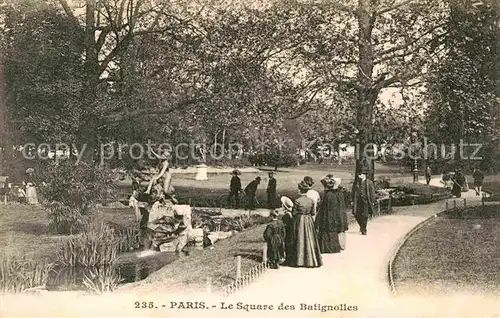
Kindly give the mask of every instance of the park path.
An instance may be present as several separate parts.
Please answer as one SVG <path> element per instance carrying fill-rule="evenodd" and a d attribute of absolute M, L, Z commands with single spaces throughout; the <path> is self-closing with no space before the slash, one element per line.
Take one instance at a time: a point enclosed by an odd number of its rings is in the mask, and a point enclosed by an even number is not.
<path fill-rule="evenodd" d="M 397 245 L 411 229 L 431 216 L 445 209 L 446 201 L 442 201 L 431 204 L 402 207 L 395 207 L 393 214 L 380 216 L 368 222 L 368 236 L 361 236 L 357 224 L 352 224 L 347 234 L 347 250 L 339 254 L 323 254 L 323 267 L 315 269 L 282 267 L 278 270 L 271 270 L 251 285 L 228 298 L 228 303 L 241 302 L 256 304 L 286 304 L 295 306 L 295 311 L 288 312 L 287 316 L 315 317 L 319 315 L 341 317 L 406 317 L 417 316 L 419 311 L 427 311 L 426 317 L 434 316 L 433 313 L 449 314 L 453 317 L 468 316 L 464 314 L 469 308 L 463 308 L 464 303 L 459 302 L 452 296 L 442 300 L 425 301 L 425 306 L 422 305 L 423 300 L 393 298 L 390 291 L 387 269 L 389 260 Z M 321 314 L 321 311 L 299 310 L 306 307 L 300 304 L 312 305 L 317 304 L 338 306 L 339 311 Z M 475 196 L 475 192 L 471 190 L 462 196 L 467 199 L 467 205 L 481 204 L 480 197 Z M 358 311 L 345 311 L 348 306 L 358 306 Z M 440 185 L 438 178 L 432 180 L 432 185 Z M 441 306 L 450 301 L 454 306 Z M 463 204 L 463 200 L 457 199 L 457 205 Z M 473 317 L 478 314 L 477 309 L 473 310 Z M 271 316 L 274 312 L 267 312 Z"/>

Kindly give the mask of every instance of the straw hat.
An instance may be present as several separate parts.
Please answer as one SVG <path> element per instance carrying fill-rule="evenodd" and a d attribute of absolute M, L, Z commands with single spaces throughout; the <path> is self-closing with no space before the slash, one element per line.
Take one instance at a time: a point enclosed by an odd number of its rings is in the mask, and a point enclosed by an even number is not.
<path fill-rule="evenodd" d="M 294 205 L 292 200 L 289 198 L 285 196 L 282 196 L 280 200 L 281 200 L 282 206 L 285 210 L 290 211 L 292 210 L 293 206 Z"/>
<path fill-rule="evenodd" d="M 340 186 L 341 180 L 340 178 L 334 178 L 332 174 L 329 174 L 327 175 L 321 179 L 321 182 L 324 187 L 330 189 L 336 189 Z"/>

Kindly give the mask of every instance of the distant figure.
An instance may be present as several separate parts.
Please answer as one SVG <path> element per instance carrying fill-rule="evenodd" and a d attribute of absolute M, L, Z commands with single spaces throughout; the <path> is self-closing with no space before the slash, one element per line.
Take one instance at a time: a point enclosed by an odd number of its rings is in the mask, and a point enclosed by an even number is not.
<path fill-rule="evenodd" d="M 244 190 L 245 193 L 247 198 L 247 204 L 246 209 L 249 210 L 255 210 L 256 197 L 256 193 L 258 185 L 259 185 L 261 180 L 260 176 L 258 176 L 252 181 L 248 184 Z"/>
<path fill-rule="evenodd" d="M 237 210 L 240 206 L 240 193 L 242 188 L 241 183 L 241 181 L 238 174 L 242 174 L 237 170 L 233 170 L 232 175 L 232 177 L 230 183 L 230 191 L 229 195 L 227 199 L 229 207 L 230 206 L 232 206 L 233 197 L 234 198 Z"/>
<path fill-rule="evenodd" d="M 26 176 L 24 184 L 26 185 L 26 200 L 28 204 L 32 205 L 36 205 L 39 203 L 37 193 L 34 174 L 34 169 L 29 167 L 26 171 Z"/>
<path fill-rule="evenodd" d="M 344 194 L 339 188 L 341 181 L 339 178 L 333 178 L 333 175 L 329 174 L 321 180 L 321 182 L 325 189 L 322 200 L 318 210 L 318 215 L 315 221 L 316 227 L 318 231 L 318 239 L 321 253 L 338 253 L 345 249 L 345 233 L 348 229 L 348 224 Z"/>
<path fill-rule="evenodd" d="M 263 236 L 267 244 L 267 257 L 270 264 L 272 268 L 278 269 L 280 262 L 285 258 L 284 242 L 286 233 L 285 232 L 285 226 L 282 221 L 277 219 L 278 214 L 276 210 L 271 212 L 272 222 L 268 224 L 263 234 Z"/>
<path fill-rule="evenodd" d="M 293 204 L 292 214 L 294 219 L 293 249 L 288 265 L 294 267 L 307 267 L 311 268 L 316 267 L 321 267 L 323 262 L 319 248 L 318 238 L 312 217 L 314 213 L 314 205 L 312 200 L 307 197 L 307 191 L 311 189 L 309 185 L 303 181 L 301 181 L 298 186 L 300 195 Z"/>
<path fill-rule="evenodd" d="M 431 170 L 429 166 L 428 165 L 425 171 L 426 184 L 428 185 L 430 184 L 431 176 L 432 178 Z"/>
<path fill-rule="evenodd" d="M 375 187 L 372 180 L 367 179 L 367 175 L 368 171 L 363 169 L 358 176 L 359 176 L 359 181 L 354 183 L 352 191 L 353 213 L 358 224 L 362 235 L 367 235 L 367 224 L 368 218 L 374 214 L 375 194 Z"/>
<path fill-rule="evenodd" d="M 277 186 L 277 182 L 275 178 L 274 179 L 274 174 L 273 172 L 269 172 L 269 179 L 267 189 L 267 198 L 268 208 L 270 209 L 274 209 L 275 207 L 276 194 Z"/>
<path fill-rule="evenodd" d="M 313 178 L 309 176 L 305 176 L 303 180 L 311 188 L 307 193 L 307 197 L 311 199 L 313 201 L 314 205 L 314 211 L 313 220 L 315 219 L 317 214 L 318 204 L 321 198 L 319 192 L 315 190 L 311 189 L 314 184 Z"/>
<path fill-rule="evenodd" d="M 477 196 L 481 195 L 482 191 L 483 182 L 484 178 L 484 174 L 483 173 L 479 168 L 475 168 L 473 174 L 472 174 L 474 181 L 474 188 Z"/>
<path fill-rule="evenodd" d="M 453 184 L 452 193 L 456 198 L 460 198 L 461 196 L 462 189 L 464 185 L 465 181 L 465 178 L 463 174 L 462 173 L 461 169 L 457 169 L 454 176 L 453 180 Z"/>
<path fill-rule="evenodd" d="M 286 259 L 285 264 L 289 264 L 293 255 L 294 245 L 293 246 L 294 238 L 294 220 L 293 216 L 291 212 L 293 208 L 293 201 L 289 198 L 284 195 L 281 199 L 282 206 L 284 210 L 284 214 L 282 218 L 282 222 L 284 223 L 285 227 L 285 253 Z"/>

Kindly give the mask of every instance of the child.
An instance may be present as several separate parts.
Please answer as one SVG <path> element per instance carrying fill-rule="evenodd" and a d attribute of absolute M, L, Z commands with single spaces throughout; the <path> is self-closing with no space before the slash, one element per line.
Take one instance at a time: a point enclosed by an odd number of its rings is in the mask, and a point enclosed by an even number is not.
<path fill-rule="evenodd" d="M 266 228 L 263 235 L 265 240 L 267 243 L 267 256 L 272 268 L 278 269 L 280 262 L 284 257 L 284 247 L 285 231 L 285 227 L 282 221 L 277 219 L 278 213 L 276 210 L 271 212 L 272 221 Z"/>

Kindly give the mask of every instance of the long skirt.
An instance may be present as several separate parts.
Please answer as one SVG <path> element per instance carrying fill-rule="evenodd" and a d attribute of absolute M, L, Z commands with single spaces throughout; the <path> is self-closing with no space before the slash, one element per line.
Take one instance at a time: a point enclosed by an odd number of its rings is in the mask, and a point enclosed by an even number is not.
<path fill-rule="evenodd" d="M 321 229 L 318 233 L 318 237 L 319 245 L 321 253 L 340 253 L 341 251 L 341 247 L 339 241 L 339 237 L 337 232 L 331 232 L 321 231 Z"/>
<path fill-rule="evenodd" d="M 294 221 L 295 225 L 294 250 L 292 256 L 290 266 L 297 267 L 308 267 L 310 268 L 323 266 L 322 259 L 317 236 L 316 234 L 314 222 L 310 215 L 299 215 L 296 216 Z"/>
<path fill-rule="evenodd" d="M 36 188 L 33 186 L 28 186 L 26 192 L 26 197 L 27 203 L 32 205 L 36 205 L 38 204 L 38 200 Z"/>

